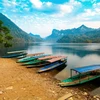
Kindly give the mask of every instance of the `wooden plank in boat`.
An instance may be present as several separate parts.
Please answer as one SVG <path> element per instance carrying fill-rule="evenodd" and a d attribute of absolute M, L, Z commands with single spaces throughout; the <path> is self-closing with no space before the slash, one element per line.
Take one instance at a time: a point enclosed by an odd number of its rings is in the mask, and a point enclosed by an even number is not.
<path fill-rule="evenodd" d="M 18 50 L 20 51 L 16 51 L 6 52 L 9 54 L 20 53 L 26 52 L 26 50 Z"/>
<path fill-rule="evenodd" d="M 57 56 L 47 56 L 45 57 L 39 58 L 39 60 L 43 60 L 53 58 L 57 58 Z"/>
<path fill-rule="evenodd" d="M 44 52 L 39 53 L 29 54 L 27 55 L 29 56 L 34 56 L 44 54 Z"/>
<path fill-rule="evenodd" d="M 59 56 L 59 57 L 48 60 L 47 61 L 51 63 L 57 61 L 62 60 L 60 59 L 65 59 L 67 57 L 65 56 Z"/>

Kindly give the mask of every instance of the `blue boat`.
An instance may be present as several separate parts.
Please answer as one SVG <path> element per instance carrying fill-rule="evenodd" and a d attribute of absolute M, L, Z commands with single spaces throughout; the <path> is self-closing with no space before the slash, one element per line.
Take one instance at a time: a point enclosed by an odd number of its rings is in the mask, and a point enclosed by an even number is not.
<path fill-rule="evenodd" d="M 34 64 L 26 66 L 28 68 L 32 68 L 44 66 L 49 65 L 51 63 L 44 61 L 46 62 L 36 64 L 32 65 Z"/>
<path fill-rule="evenodd" d="M 57 61 L 49 64 L 39 69 L 38 72 L 39 73 L 53 69 L 58 67 L 66 63 L 65 59 L 64 61 Z"/>
<path fill-rule="evenodd" d="M 68 78 L 63 80 L 58 84 L 61 86 L 73 86 L 85 83 L 91 81 L 95 79 L 100 78 L 100 65 L 89 65 L 91 66 L 87 66 L 75 68 L 71 69 L 71 73 L 71 77 Z M 75 74 L 74 76 L 72 72 L 75 71 L 76 72 L 76 76 Z"/>
<path fill-rule="evenodd" d="M 5 56 L 2 56 L 2 58 L 17 58 L 15 57 L 26 55 L 28 53 L 18 53 L 16 54 L 9 54 Z"/>

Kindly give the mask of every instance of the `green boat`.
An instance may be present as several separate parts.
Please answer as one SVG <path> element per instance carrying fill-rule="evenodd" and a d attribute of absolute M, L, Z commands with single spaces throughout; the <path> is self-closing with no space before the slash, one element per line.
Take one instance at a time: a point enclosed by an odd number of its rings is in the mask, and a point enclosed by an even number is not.
<path fill-rule="evenodd" d="M 30 61 L 23 64 L 24 65 L 33 65 L 45 62 L 44 60 L 32 60 L 34 61 Z"/>
<path fill-rule="evenodd" d="M 32 57 L 26 57 L 18 60 L 17 62 L 21 62 L 19 63 L 23 62 L 30 61 L 35 59 L 34 56 L 30 56 Z"/>
<path fill-rule="evenodd" d="M 71 77 L 61 81 L 59 84 L 61 86 L 73 86 L 85 83 L 91 81 L 95 79 L 100 78 L 100 65 L 92 65 L 88 66 L 76 68 L 71 69 Z M 73 71 L 77 72 L 75 73 L 77 74 L 73 76 L 72 73 L 73 75 Z"/>
<path fill-rule="evenodd" d="M 20 59 L 16 62 L 18 62 L 23 63 L 21 62 L 26 62 L 34 60 L 45 56 L 49 56 L 45 54 L 41 54 L 43 55 L 35 56 L 31 56 Z"/>
<path fill-rule="evenodd" d="M 65 60 L 63 56 L 57 56 L 53 57 L 55 56 L 50 57 L 50 58 L 49 60 L 49 56 L 47 56 L 43 58 L 37 59 L 38 60 L 42 59 L 40 60 L 42 61 L 37 64 L 33 64 L 33 60 L 32 63 L 32 64 L 28 66 L 25 66 L 28 68 L 41 67 L 54 63 L 54 62 L 66 60 L 66 57 Z M 44 58 L 45 58 L 45 59 L 44 60 Z M 30 61 L 30 63 L 31 63 L 31 62 Z M 29 63 L 28 62 L 28 64 L 29 64 Z"/>

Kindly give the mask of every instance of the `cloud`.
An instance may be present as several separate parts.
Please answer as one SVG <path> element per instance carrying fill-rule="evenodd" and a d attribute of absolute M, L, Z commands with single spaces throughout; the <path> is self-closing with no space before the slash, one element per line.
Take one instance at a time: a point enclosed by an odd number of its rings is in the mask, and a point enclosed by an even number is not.
<path fill-rule="evenodd" d="M 17 0 L 11 0 L 13 1 L 8 0 L 10 1 L 6 0 L 3 0 L 1 4 L 2 8 L 3 8 L 2 12 L 6 13 L 4 12 L 8 13 L 12 13 L 10 12 L 15 13 L 17 12 L 16 6 L 18 5 L 16 1 Z"/>
<path fill-rule="evenodd" d="M 16 0 L 7 1 L 9 0 L 3 0 L 3 5 L 6 7 L 12 7 L 13 5 L 13 7 L 17 5 L 17 4 Z"/>
<path fill-rule="evenodd" d="M 30 0 L 30 1 L 35 7 L 39 9 L 40 8 L 42 7 L 43 3 L 39 0 Z"/>
<path fill-rule="evenodd" d="M 96 14 L 96 12 L 91 9 L 85 9 L 85 12 L 83 13 L 83 17 L 95 16 Z"/>
<path fill-rule="evenodd" d="M 61 16 L 61 17 L 67 14 L 69 14 L 73 12 L 77 8 L 81 5 L 80 4 L 78 1 L 71 0 L 68 2 L 66 2 L 62 4 L 55 4 L 51 2 L 47 1 L 49 2 L 44 2 L 43 0 L 43 2 L 39 0 L 33 0 L 25 1 L 21 1 L 11 0 L 13 1 L 4 0 L 3 3 L 5 7 L 5 10 L 15 13 L 17 12 L 18 14 L 18 12 L 21 13 L 27 13 L 25 12 L 29 13 L 33 13 L 31 14 L 36 13 L 44 13 L 48 15 L 54 15 L 55 13 L 55 16 Z"/>
<path fill-rule="evenodd" d="M 84 13 L 81 14 L 81 17 L 86 18 L 90 21 L 90 20 L 93 21 L 100 21 L 100 16 L 99 18 L 100 14 L 100 3 L 94 3 L 92 8 L 90 9 L 86 9 L 85 8 Z"/>
<path fill-rule="evenodd" d="M 63 3 L 65 4 L 61 4 L 57 5 L 57 8 L 58 12 L 51 16 L 59 17 L 63 17 L 71 15 L 71 14 L 76 12 L 78 8 L 79 9 L 81 7 L 81 3 L 77 1 L 71 0 L 68 2 Z"/>
<path fill-rule="evenodd" d="M 65 14 L 66 13 L 71 13 L 73 9 L 73 6 L 64 4 L 65 5 L 60 5 L 60 11 Z"/>
<path fill-rule="evenodd" d="M 17 4 L 16 0 L 12 0 L 11 3 L 13 6 L 16 6 Z"/>
<path fill-rule="evenodd" d="M 100 21 L 100 17 L 99 19 L 100 13 L 100 3 L 94 3 L 91 8 L 87 9 L 86 8 L 82 10 L 84 11 L 80 13 L 76 16 L 75 20 L 78 21 L 88 21 L 86 22 L 95 21 Z M 92 1 L 93 1 L 94 0 L 92 0 Z"/>
<path fill-rule="evenodd" d="M 48 7 L 52 6 L 52 3 L 50 2 L 46 2 L 46 4 Z"/>
<path fill-rule="evenodd" d="M 50 15 L 54 14 L 58 16 L 65 16 L 63 15 L 68 14 L 76 11 L 74 10 L 78 8 L 81 6 L 81 3 L 77 1 L 73 0 L 69 0 L 69 2 L 66 1 L 65 3 L 61 4 L 57 4 L 47 1 L 49 2 L 42 2 L 39 0 L 30 0 L 30 1 L 33 5 L 33 11 L 37 11 L 38 12 L 48 14 L 52 14 Z"/>
<path fill-rule="evenodd" d="M 94 9 L 98 15 L 99 13 L 100 15 L 100 3 L 95 3 L 96 4 L 93 4 Z"/>
<path fill-rule="evenodd" d="M 31 5 L 29 1 L 24 1 L 10 0 L 2 0 L 4 1 L 0 2 L 3 10 L 2 11 L 2 12 L 6 12 L 10 14 L 23 14 L 24 15 L 26 13 L 30 13 Z"/>
<path fill-rule="evenodd" d="M 10 7 L 11 5 L 10 1 L 6 0 L 3 0 L 3 6 L 6 7 Z"/>
<path fill-rule="evenodd" d="M 55 12 L 56 10 L 56 9 L 55 5 L 51 2 L 42 2 L 39 0 L 31 0 L 29 1 L 33 4 L 32 5 L 31 11 L 34 12 L 38 12 L 36 13 L 40 12 L 39 13 L 51 14 Z"/>

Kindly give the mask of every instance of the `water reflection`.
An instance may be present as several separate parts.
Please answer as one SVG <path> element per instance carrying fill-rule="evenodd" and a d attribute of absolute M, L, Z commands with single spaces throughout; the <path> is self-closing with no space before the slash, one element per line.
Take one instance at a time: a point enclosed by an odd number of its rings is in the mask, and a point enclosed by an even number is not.
<path fill-rule="evenodd" d="M 66 53 L 79 56 L 79 57 L 83 57 L 87 55 L 93 54 L 97 54 L 100 55 L 100 45 L 95 44 L 91 46 L 91 45 L 88 44 L 87 46 L 87 43 L 85 47 L 82 43 L 81 47 L 79 43 L 79 46 L 75 44 L 75 46 L 71 45 L 70 47 L 69 44 L 65 44 L 67 45 L 63 44 L 65 45 L 61 44 L 63 45 L 53 46 L 52 47 L 53 52 L 59 53 L 57 52 L 61 53 L 61 52 L 66 54 Z M 94 50 L 93 48 L 94 45 Z M 96 45 L 98 46 L 95 46 Z"/>
<path fill-rule="evenodd" d="M 7 52 L 12 51 L 25 50 L 29 49 L 28 48 L 28 44 L 16 44 L 11 47 L 9 48 L 0 47 L 0 56 L 3 56 L 7 54 Z"/>

